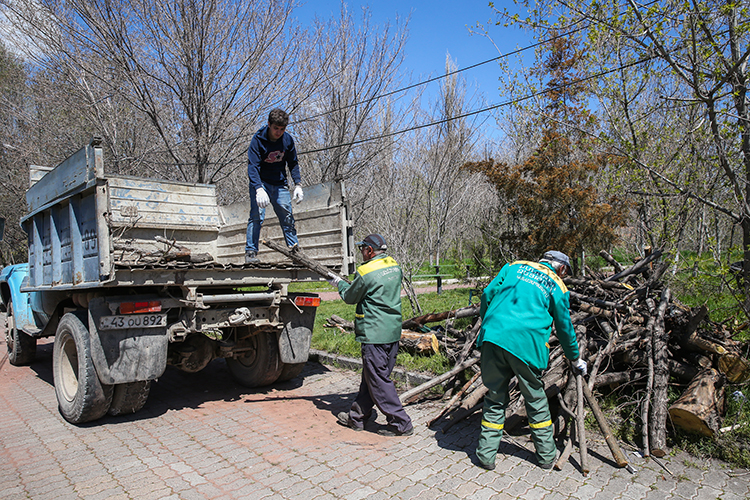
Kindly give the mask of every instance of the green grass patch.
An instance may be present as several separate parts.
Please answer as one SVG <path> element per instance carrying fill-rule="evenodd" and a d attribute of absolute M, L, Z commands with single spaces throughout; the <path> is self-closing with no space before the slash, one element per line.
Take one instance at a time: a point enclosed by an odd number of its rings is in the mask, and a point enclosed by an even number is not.
<path fill-rule="evenodd" d="M 353 333 L 343 332 L 337 328 L 332 328 L 323 326 L 332 315 L 354 322 L 355 306 L 346 304 L 341 300 L 323 301 L 316 314 L 315 326 L 313 331 L 312 348 L 343 356 L 355 358 L 361 357 L 360 345 L 355 339 Z M 471 295 L 473 300 L 477 301 L 470 289 L 453 289 L 444 291 L 439 295 L 435 292 L 423 294 L 419 296 L 422 314 L 445 311 L 467 306 Z M 430 356 L 416 355 L 401 351 L 397 358 L 397 366 L 410 371 L 426 372 L 434 374 L 441 374 L 452 368 L 452 364 L 443 352 Z M 416 316 L 408 299 L 402 298 L 402 317 L 406 319 Z M 461 329 L 466 327 L 472 319 L 462 319 L 454 322 L 454 327 Z M 428 325 L 433 329 L 441 325 L 441 323 L 435 323 Z M 317 291 L 334 291 L 329 285 L 326 290 L 322 288 Z"/>

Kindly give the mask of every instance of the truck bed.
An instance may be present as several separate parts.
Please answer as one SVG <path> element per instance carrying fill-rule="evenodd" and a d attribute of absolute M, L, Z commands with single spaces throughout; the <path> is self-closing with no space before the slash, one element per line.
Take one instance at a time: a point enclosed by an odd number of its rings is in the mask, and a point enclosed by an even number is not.
<path fill-rule="evenodd" d="M 218 206 L 215 186 L 105 174 L 102 149 L 94 141 L 42 177 L 27 191 L 28 215 L 21 221 L 29 237 L 29 281 L 24 291 L 80 289 L 95 287 L 174 285 L 221 285 L 239 286 L 321 279 L 317 275 L 262 245 L 259 252 L 260 264 L 244 264 L 246 228 L 250 205 L 249 200 L 226 206 Z M 307 255 L 333 270 L 345 274 L 353 271 L 353 240 L 345 189 L 339 182 L 305 187 L 305 201 L 293 206 L 300 246 Z M 283 241 L 283 235 L 273 210 L 268 208 L 260 238 Z"/>

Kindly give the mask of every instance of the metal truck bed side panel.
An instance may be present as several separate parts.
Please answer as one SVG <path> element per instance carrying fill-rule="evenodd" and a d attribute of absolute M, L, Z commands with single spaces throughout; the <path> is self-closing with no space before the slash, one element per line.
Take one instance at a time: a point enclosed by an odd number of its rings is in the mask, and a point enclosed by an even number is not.
<path fill-rule="evenodd" d="M 28 237 L 29 270 L 30 286 L 55 286 L 65 284 L 79 285 L 84 284 L 99 284 L 102 279 L 100 275 L 101 263 L 99 252 L 100 242 L 98 224 L 96 217 L 96 190 L 93 189 L 66 199 L 46 210 L 41 211 L 24 220 L 23 225 Z"/>
<path fill-rule="evenodd" d="M 349 249 L 354 247 L 351 226 L 348 213 L 349 208 L 343 183 L 328 182 L 304 187 L 304 199 L 300 204 L 293 203 L 293 213 L 300 246 L 307 255 L 324 265 L 339 269 L 346 275 L 353 271 L 354 259 Z M 221 212 L 224 223 L 218 236 L 217 253 L 219 262 L 240 262 L 244 255 L 247 221 L 250 209 L 250 200 L 221 207 Z M 265 219 L 261 233 L 261 238 L 284 243 L 283 234 L 273 209 L 269 207 L 265 213 Z M 265 263 L 289 262 L 286 257 L 261 244 L 259 250 L 259 259 Z"/>
<path fill-rule="evenodd" d="M 250 209 L 249 200 L 223 207 L 218 206 L 215 186 L 104 174 L 101 148 L 90 144 L 49 172 L 28 190 L 31 210 L 22 221 L 29 243 L 29 282 L 24 291 L 70 290 L 125 286 L 162 286 L 215 283 L 229 286 L 270 283 L 269 279 L 284 282 L 321 279 L 316 275 L 290 262 L 288 258 L 261 245 L 260 252 L 261 264 L 246 266 L 244 262 L 247 221 Z M 311 257 L 343 274 L 353 273 L 354 259 L 349 210 L 342 182 L 305 187 L 304 201 L 293 206 L 300 247 Z M 283 236 L 273 209 L 268 209 L 260 238 L 282 241 Z"/>
<path fill-rule="evenodd" d="M 101 156 L 101 149 L 93 146 L 97 143 L 93 140 L 91 144 L 86 146 L 68 158 L 57 167 L 46 174 L 26 191 L 27 210 L 31 213 L 38 211 L 51 203 L 76 191 L 91 187 L 96 184 L 96 179 L 103 177 L 103 164 Z"/>

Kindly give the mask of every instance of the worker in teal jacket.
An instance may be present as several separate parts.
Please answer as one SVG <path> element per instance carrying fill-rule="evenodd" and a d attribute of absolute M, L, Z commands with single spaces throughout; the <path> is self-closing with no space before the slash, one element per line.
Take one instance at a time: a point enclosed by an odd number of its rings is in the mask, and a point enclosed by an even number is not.
<path fill-rule="evenodd" d="M 396 261 L 385 253 L 387 247 L 384 238 L 377 234 L 371 234 L 358 243 L 364 262 L 358 268 L 354 279 L 350 285 L 331 273 L 329 282 L 337 288 L 342 299 L 348 304 L 356 304 L 355 319 L 355 338 L 361 345 L 363 369 L 359 392 L 349 411 L 339 413 L 337 417 L 338 423 L 356 430 L 362 430 L 366 421 L 372 416 L 375 404 L 387 418 L 388 427 L 378 431 L 381 435 L 392 436 L 410 435 L 414 432 L 411 420 L 404 410 L 390 376 L 395 365 L 401 333 L 402 316 L 400 295 L 402 272 Z"/>
<path fill-rule="evenodd" d="M 490 392 L 485 396 L 480 436 L 476 452 L 478 464 L 488 470 L 494 469 L 496 457 L 502 437 L 506 409 L 509 399 L 508 383 L 515 375 L 524 398 L 538 465 L 549 470 L 555 462 L 556 454 L 551 417 L 541 376 L 549 361 L 549 340 L 554 323 L 557 337 L 567 358 L 573 362 L 573 366 L 585 375 L 587 369 L 585 361 L 580 358 L 578 344 L 569 311 L 569 293 L 562 279 L 570 270 L 569 258 L 559 251 L 548 251 L 539 262 L 518 261 L 504 266 L 496 277 L 483 292 L 480 309 L 482 325 L 476 344 L 481 350 L 481 369 L 483 382 Z"/>

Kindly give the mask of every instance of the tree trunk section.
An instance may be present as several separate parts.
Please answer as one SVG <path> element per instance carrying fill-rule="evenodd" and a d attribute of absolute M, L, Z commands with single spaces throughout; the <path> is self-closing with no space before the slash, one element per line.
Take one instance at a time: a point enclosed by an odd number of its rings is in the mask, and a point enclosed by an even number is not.
<path fill-rule="evenodd" d="M 652 335 L 654 362 L 653 400 L 651 418 L 649 427 L 650 433 L 650 454 L 659 458 L 666 456 L 666 429 L 668 397 L 667 393 L 669 376 L 668 341 L 668 333 L 665 329 L 664 318 L 666 308 L 670 300 L 670 289 L 666 288 L 662 294 Z"/>
<path fill-rule="evenodd" d="M 720 372 L 712 368 L 700 372 L 694 379 L 679 399 L 669 407 L 669 414 L 674 424 L 687 431 L 710 437 L 714 437 L 719 431 L 722 416 L 725 410 L 725 396 L 724 379 Z"/>

